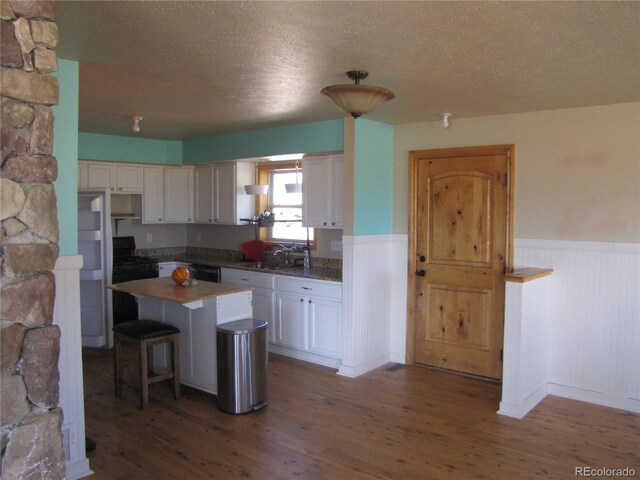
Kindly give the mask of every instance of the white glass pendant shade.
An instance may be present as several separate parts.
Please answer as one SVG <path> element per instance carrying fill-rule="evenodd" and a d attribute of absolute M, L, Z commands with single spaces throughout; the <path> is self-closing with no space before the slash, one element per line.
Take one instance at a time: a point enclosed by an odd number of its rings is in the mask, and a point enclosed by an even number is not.
<path fill-rule="evenodd" d="M 253 185 L 246 185 L 244 186 L 245 192 L 246 194 L 251 195 L 263 195 L 268 193 L 268 191 L 269 185 L 261 185 L 255 184 Z"/>
<path fill-rule="evenodd" d="M 320 92 L 329 97 L 336 105 L 341 110 L 345 113 L 357 118 L 374 110 L 383 103 L 396 97 L 390 90 L 379 87 L 364 85 L 345 84 L 326 87 Z"/>
<path fill-rule="evenodd" d="M 301 193 L 302 191 L 302 184 L 300 183 L 295 183 L 291 184 L 285 184 L 285 189 L 287 193 Z"/>

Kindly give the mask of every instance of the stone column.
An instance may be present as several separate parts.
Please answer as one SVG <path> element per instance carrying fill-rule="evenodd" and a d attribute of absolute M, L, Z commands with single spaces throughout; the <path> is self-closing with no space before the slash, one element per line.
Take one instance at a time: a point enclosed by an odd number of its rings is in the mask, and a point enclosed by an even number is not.
<path fill-rule="evenodd" d="M 54 117 L 51 106 L 58 103 L 58 82 L 49 74 L 57 69 L 58 30 L 55 21 L 56 1 L 1 0 L 0 4 L 1 118 L 0 219 L 2 223 L 0 258 L 0 370 L 1 474 L 3 479 L 64 479 L 65 469 L 62 436 L 62 411 L 58 408 L 59 386 L 58 360 L 60 349 L 60 330 L 53 323 L 53 309 L 55 297 L 55 277 L 53 271 L 58 254 L 58 229 L 56 199 L 53 183 L 57 176 L 57 161 L 52 155 Z"/>

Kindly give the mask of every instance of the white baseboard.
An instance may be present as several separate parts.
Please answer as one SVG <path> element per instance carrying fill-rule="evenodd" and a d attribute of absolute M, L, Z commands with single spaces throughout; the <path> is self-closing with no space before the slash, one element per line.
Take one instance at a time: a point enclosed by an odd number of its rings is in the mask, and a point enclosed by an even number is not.
<path fill-rule="evenodd" d="M 545 383 L 537 389 L 522 402 L 518 404 L 501 401 L 499 407 L 498 414 L 515 418 L 521 419 L 525 416 L 539 403 L 545 398 L 548 393 L 547 383 Z"/>
<path fill-rule="evenodd" d="M 640 401 L 635 399 L 618 397 L 602 393 L 553 383 L 548 383 L 548 394 L 566 398 L 623 410 L 640 413 Z"/>
<path fill-rule="evenodd" d="M 282 345 L 268 344 L 268 351 L 274 353 L 294 358 L 316 364 L 333 368 L 338 368 L 340 364 L 340 360 L 294 349 L 281 346 Z"/>
<path fill-rule="evenodd" d="M 76 462 L 70 463 L 66 463 L 66 471 L 65 480 L 74 480 L 86 477 L 95 473 L 95 472 L 90 469 L 88 459 L 84 459 Z"/>
<path fill-rule="evenodd" d="M 368 361 L 355 366 L 349 366 L 342 364 L 340 365 L 337 374 L 343 376 L 353 378 L 357 377 L 363 374 L 373 370 L 392 361 L 389 355 L 385 353 L 380 355 L 377 357 Z"/>

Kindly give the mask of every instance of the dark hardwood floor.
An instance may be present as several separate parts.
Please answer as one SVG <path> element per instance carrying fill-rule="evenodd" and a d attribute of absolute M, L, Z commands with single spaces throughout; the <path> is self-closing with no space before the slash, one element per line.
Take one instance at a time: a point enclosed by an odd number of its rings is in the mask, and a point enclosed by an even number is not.
<path fill-rule="evenodd" d="M 362 479 L 504 479 L 575 478 L 575 467 L 632 467 L 640 477 L 640 415 L 549 396 L 522 421 L 496 415 L 501 385 L 420 367 L 382 368 L 355 379 L 339 377 L 334 370 L 275 355 L 270 356 L 270 405 L 263 410 L 248 415 L 234 416 L 217 411 L 215 397 L 183 386 L 181 400 L 173 400 L 170 381 L 150 386 L 150 406 L 143 411 L 138 410 L 137 392 L 125 388 L 121 398 L 114 397 L 112 351 L 90 349 L 84 350 L 86 433 L 98 446 L 88 455 L 95 479 L 226 479 L 230 478 L 355 480 Z"/>

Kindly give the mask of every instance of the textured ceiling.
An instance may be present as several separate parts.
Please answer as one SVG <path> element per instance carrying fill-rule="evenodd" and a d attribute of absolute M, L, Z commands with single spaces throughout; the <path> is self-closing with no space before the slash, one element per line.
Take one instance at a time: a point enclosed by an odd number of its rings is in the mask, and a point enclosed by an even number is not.
<path fill-rule="evenodd" d="M 371 72 L 363 83 L 390 88 L 397 97 L 366 116 L 370 119 L 392 124 L 434 120 L 446 110 L 458 118 L 635 101 L 640 100 L 640 2 L 432 2 L 230 1 L 58 1 L 58 23 L 60 34 L 59 57 L 80 62 L 80 131 L 133 136 L 129 115 L 143 114 L 140 137 L 164 139 L 181 139 L 339 118 L 342 113 L 319 91 L 326 85 L 350 82 L 344 72 L 357 68 Z"/>

